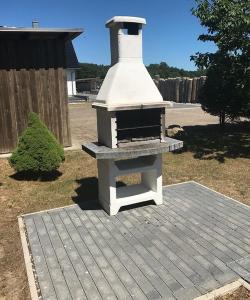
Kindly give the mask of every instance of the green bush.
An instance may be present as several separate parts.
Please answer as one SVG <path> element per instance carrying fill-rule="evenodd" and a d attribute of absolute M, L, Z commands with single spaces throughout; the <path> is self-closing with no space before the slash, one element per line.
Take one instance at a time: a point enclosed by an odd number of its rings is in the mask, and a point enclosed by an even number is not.
<path fill-rule="evenodd" d="M 42 123 L 37 114 L 33 112 L 29 114 L 28 121 L 28 125 L 26 129 L 23 133 L 19 140 L 17 147 L 13 153 L 9 160 L 10 165 L 18 172 L 25 172 L 33 174 L 46 173 L 51 172 L 56 170 L 64 160 L 64 151 L 61 145 L 57 141 L 53 134 L 49 130 L 46 125 Z"/>

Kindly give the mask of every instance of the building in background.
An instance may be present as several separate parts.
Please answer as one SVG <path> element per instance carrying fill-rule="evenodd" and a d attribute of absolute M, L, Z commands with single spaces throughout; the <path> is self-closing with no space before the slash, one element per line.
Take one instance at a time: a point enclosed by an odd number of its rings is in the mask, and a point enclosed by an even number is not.
<path fill-rule="evenodd" d="M 90 78 L 78 79 L 76 81 L 76 89 L 78 93 L 86 93 L 97 94 L 101 86 L 103 80 L 98 77 L 94 78 Z"/>
<path fill-rule="evenodd" d="M 67 71 L 66 69 L 67 79 L 67 86 L 68 96 L 71 97 L 75 95 L 76 95 L 77 91 L 76 90 L 76 70 L 79 69 L 79 65 L 77 57 L 71 40 L 68 40 L 66 44 L 66 63 Z"/>
<path fill-rule="evenodd" d="M 0 27 L 0 153 L 4 153 L 11 152 L 17 145 L 18 139 L 23 132 L 27 125 L 27 121 L 28 113 L 32 111 L 36 112 L 42 120 L 54 134 L 60 143 L 64 146 L 71 146 L 71 139 L 69 122 L 68 117 L 68 102 L 67 79 L 66 71 L 69 65 L 69 59 L 66 60 L 68 47 L 72 40 L 82 33 L 84 29 L 40 28 L 35 21 L 32 28 L 18 28 Z"/>

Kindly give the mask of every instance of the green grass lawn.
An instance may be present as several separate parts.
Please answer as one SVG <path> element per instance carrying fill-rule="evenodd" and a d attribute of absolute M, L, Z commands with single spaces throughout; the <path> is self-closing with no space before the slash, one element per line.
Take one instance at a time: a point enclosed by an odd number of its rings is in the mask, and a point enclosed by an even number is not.
<path fill-rule="evenodd" d="M 29 299 L 29 294 L 17 222 L 17 215 L 57 207 L 74 203 L 81 203 L 98 198 L 96 161 L 85 153 L 80 151 L 66 151 L 66 159 L 55 178 L 45 178 L 41 181 L 25 180 L 21 177 L 14 174 L 6 159 L 0 160 L 0 199 L 1 203 L 0 210 L 1 215 L 0 226 L 0 296 L 7 299 Z M 185 144 L 183 150 L 175 153 L 168 153 L 163 155 L 163 184 L 169 184 L 192 180 L 194 180 L 231 197 L 250 205 L 250 131 L 249 123 L 239 125 L 232 125 L 223 130 L 216 125 L 204 126 L 192 126 L 185 128 L 185 134 L 179 137 Z M 138 175 L 122 178 L 128 184 L 138 181 Z"/>

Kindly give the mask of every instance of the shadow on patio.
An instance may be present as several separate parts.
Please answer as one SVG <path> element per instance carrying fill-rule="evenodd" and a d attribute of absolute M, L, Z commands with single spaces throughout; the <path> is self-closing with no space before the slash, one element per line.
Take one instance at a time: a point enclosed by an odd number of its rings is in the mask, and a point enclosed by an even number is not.
<path fill-rule="evenodd" d="M 77 195 L 72 197 L 72 199 L 75 203 L 79 205 L 79 207 L 83 210 L 98 210 L 102 208 L 98 202 L 98 181 L 97 177 L 86 177 L 88 178 L 83 178 L 75 181 L 79 185 L 75 191 Z M 120 181 L 117 182 L 117 187 L 120 187 L 126 185 L 124 182 Z"/>

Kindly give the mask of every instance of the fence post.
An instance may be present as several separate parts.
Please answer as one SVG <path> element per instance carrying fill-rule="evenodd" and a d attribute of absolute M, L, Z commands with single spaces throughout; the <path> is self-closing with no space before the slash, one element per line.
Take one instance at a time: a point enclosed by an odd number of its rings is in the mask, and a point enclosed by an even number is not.
<path fill-rule="evenodd" d="M 169 101 L 173 101 L 181 103 L 194 103 L 199 102 L 199 96 L 201 87 L 203 86 L 206 80 L 206 76 L 200 76 L 202 77 L 189 78 L 185 77 L 169 78 L 165 79 L 159 78 L 156 79 L 155 82 L 158 87 L 159 90 L 162 95 L 163 99 Z"/>
<path fill-rule="evenodd" d="M 194 79 L 193 77 L 192 86 L 191 101 L 191 103 L 195 103 L 196 97 L 196 90 L 197 78 L 195 77 Z"/>
<path fill-rule="evenodd" d="M 180 102 L 180 92 L 179 94 L 180 83 L 181 79 L 180 78 L 176 78 L 175 81 L 175 100 L 177 103 Z"/>
<path fill-rule="evenodd" d="M 189 78 L 187 80 L 187 102 L 190 103 L 191 103 L 192 86 L 192 82 L 193 80 Z"/>

